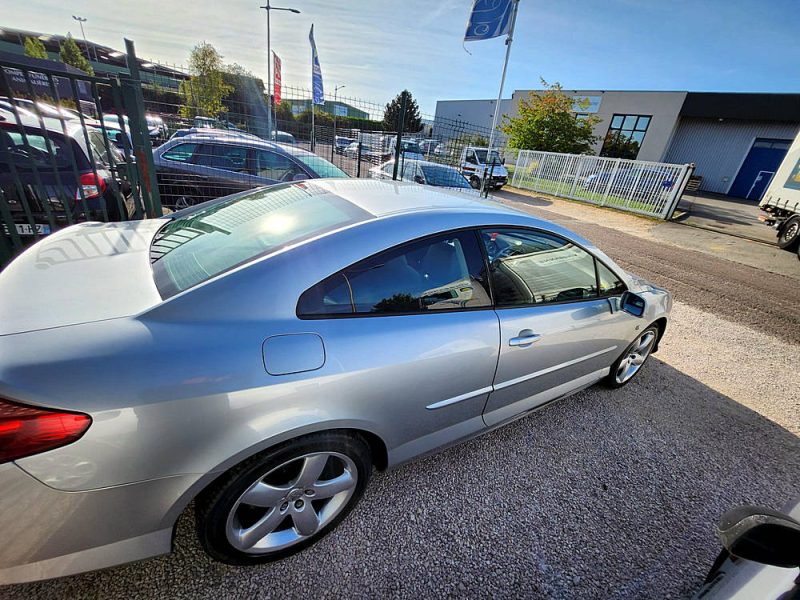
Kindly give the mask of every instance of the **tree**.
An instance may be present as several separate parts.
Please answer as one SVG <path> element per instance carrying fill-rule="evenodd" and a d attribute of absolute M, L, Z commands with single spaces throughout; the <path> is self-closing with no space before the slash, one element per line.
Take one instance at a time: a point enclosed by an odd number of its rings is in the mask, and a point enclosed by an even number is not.
<path fill-rule="evenodd" d="M 72 66 L 85 72 L 90 75 L 94 75 L 94 71 L 86 57 L 85 58 L 78 46 L 70 34 L 68 34 L 65 40 L 60 47 L 60 56 L 62 61 L 66 64 Z"/>
<path fill-rule="evenodd" d="M 223 66 L 222 57 L 212 45 L 204 41 L 192 49 L 189 60 L 190 79 L 179 82 L 179 92 L 184 101 L 179 110 L 180 115 L 185 118 L 192 118 L 199 116 L 216 117 L 226 109 L 221 101 L 232 92 L 233 88 L 224 82 Z"/>
<path fill-rule="evenodd" d="M 459 137 L 459 141 L 466 145 L 480 147 L 484 147 L 488 146 L 489 141 L 486 137 L 480 134 L 474 133 L 476 134 L 467 134 Z"/>
<path fill-rule="evenodd" d="M 24 54 L 29 57 L 40 59 L 47 59 L 49 58 L 44 45 L 40 39 L 36 37 L 26 37 L 24 41 Z"/>
<path fill-rule="evenodd" d="M 224 98 L 223 103 L 227 119 L 255 134 L 267 137 L 269 133 L 267 127 L 268 115 L 267 111 L 269 105 L 265 93 L 265 87 L 263 81 L 245 68 L 238 64 L 234 63 L 223 66 L 222 77 L 223 84 L 229 88 L 229 94 Z"/>
<path fill-rule="evenodd" d="M 420 115 L 418 105 L 408 90 L 404 90 L 386 105 L 383 122 L 384 131 L 397 131 L 399 124 L 399 118 L 401 110 L 402 96 L 403 92 L 407 95 L 406 108 L 403 127 L 403 132 L 410 132 L 415 133 L 423 129 L 423 124 Z"/>
<path fill-rule="evenodd" d="M 292 108 L 291 104 L 286 100 L 282 100 L 275 108 L 275 117 L 277 122 L 291 122 L 295 120 L 295 117 Z"/>
<path fill-rule="evenodd" d="M 573 111 L 573 97 L 563 93 L 561 85 L 557 82 L 551 85 L 542 79 L 543 92 L 531 92 L 528 99 L 520 100 L 518 117 L 503 116 L 504 121 L 500 129 L 509 136 L 509 146 L 513 148 L 577 154 L 594 154 L 592 147 L 599 139 L 593 133 L 593 127 L 601 120 L 593 115 L 578 119 Z M 588 99 L 577 105 L 583 109 L 588 108 Z"/>

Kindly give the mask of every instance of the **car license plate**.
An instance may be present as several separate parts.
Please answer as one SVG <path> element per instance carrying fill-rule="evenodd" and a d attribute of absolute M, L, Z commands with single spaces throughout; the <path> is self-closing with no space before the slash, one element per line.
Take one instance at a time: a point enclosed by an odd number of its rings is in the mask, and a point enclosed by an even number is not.
<path fill-rule="evenodd" d="M 33 226 L 30 224 L 15 224 L 16 231 L 20 235 L 34 235 L 34 226 L 35 228 L 35 233 L 42 235 L 46 235 L 51 233 L 51 229 L 49 225 L 45 224 L 34 224 Z M 8 227 L 4 225 L 4 230 L 7 235 L 8 233 Z"/>

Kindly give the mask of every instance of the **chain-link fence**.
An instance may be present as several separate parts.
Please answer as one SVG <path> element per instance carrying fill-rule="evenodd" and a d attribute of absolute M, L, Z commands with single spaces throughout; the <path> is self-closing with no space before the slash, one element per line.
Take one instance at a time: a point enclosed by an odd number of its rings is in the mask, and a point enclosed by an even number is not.
<path fill-rule="evenodd" d="M 461 121 L 438 118 L 413 110 L 405 91 L 400 104 L 369 101 L 335 93 L 319 105 L 312 105 L 312 90 L 283 84 L 277 105 L 267 94 L 262 80 L 235 66 L 199 74 L 186 69 L 137 59 L 131 43 L 126 43 L 128 70 L 101 78 L 47 60 L 27 59 L 31 64 L 0 63 L 0 150 L 5 158 L 0 163 L 0 264 L 33 241 L 76 222 L 91 220 L 114 221 L 159 216 L 163 209 L 178 209 L 264 185 L 323 177 L 355 177 L 406 181 L 476 194 L 476 189 L 495 190 L 508 182 L 503 153 L 487 149 L 491 131 Z M 502 138 L 495 138 L 495 148 L 504 146 Z"/>
<path fill-rule="evenodd" d="M 264 184 L 309 178 L 339 176 L 403 180 L 461 190 L 480 189 L 486 177 L 489 191 L 503 186 L 508 180 L 501 153 L 487 152 L 490 131 L 464 122 L 421 115 L 421 126 L 411 127 L 405 122 L 402 135 L 398 135 L 399 122 L 385 122 L 386 104 L 335 94 L 320 105 L 313 106 L 311 89 L 282 84 L 277 105 L 266 93 L 263 81 L 242 70 L 222 71 L 215 77 L 194 75 L 185 68 L 173 65 L 154 74 L 143 87 L 146 111 L 151 118 L 163 124 L 164 137 L 153 153 L 163 205 L 178 208 Z M 504 142 L 498 137 L 496 147 Z"/>

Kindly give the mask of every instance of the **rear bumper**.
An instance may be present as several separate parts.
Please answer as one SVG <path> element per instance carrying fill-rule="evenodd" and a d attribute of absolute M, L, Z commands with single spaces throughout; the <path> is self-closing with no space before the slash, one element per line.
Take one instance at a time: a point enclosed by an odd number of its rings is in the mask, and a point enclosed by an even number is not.
<path fill-rule="evenodd" d="M 65 492 L 46 486 L 12 463 L 0 464 L 0 529 L 5 543 L 0 546 L 0 585 L 26 582 L 63 576 L 107 567 L 170 552 L 173 524 L 188 499 L 182 499 L 199 476 L 183 475 L 82 492 Z"/>

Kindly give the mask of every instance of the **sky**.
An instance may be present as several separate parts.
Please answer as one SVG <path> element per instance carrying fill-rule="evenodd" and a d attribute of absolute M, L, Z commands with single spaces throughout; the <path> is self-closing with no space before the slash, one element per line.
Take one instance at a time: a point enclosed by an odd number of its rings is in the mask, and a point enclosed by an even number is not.
<path fill-rule="evenodd" d="M 508 98 L 515 89 L 538 89 L 540 78 L 562 84 L 565 89 L 610 90 L 652 90 L 800 92 L 800 46 L 796 40 L 797 0 L 521 0 L 503 98 Z M 276 5 L 296 7 L 302 13 L 272 12 L 271 45 L 281 58 L 284 85 L 310 88 L 310 50 L 307 33 L 313 22 L 327 97 L 333 97 L 333 86 L 345 86 L 337 97 L 363 99 L 383 105 L 403 89 L 410 89 L 423 113 L 434 114 L 437 99 L 497 98 L 505 47 L 503 38 L 465 44 L 462 40 L 472 0 L 278 0 Z M 86 34 L 90 40 L 122 50 L 125 36 L 133 40 L 139 57 L 167 64 L 186 64 L 191 47 L 202 40 L 214 45 L 227 62 L 237 62 L 266 80 L 266 16 L 258 0 L 115 0 L 4 0 L 0 26 L 61 34 L 70 31 L 78 39 L 81 31 L 71 15 L 87 17 Z"/>

